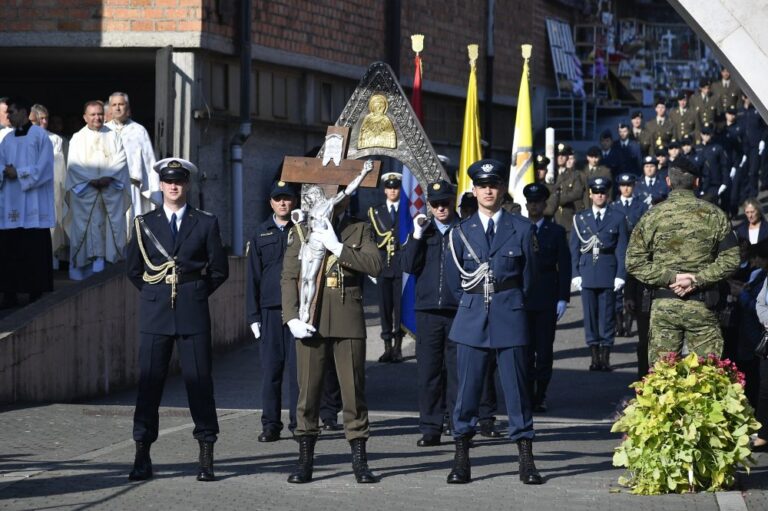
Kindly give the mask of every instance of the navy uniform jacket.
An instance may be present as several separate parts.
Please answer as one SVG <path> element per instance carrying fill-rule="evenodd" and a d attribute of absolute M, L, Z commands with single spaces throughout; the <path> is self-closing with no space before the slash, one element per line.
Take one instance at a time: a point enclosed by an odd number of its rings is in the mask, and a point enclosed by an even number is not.
<path fill-rule="evenodd" d="M 568 302 L 570 298 L 571 268 L 571 256 L 567 240 L 565 228 L 545 218 L 541 225 L 536 232 L 537 245 L 535 253 L 537 274 L 536 283 L 531 289 L 526 300 L 526 308 L 533 311 L 550 310 L 554 311 L 557 301 L 562 300 Z"/>
<path fill-rule="evenodd" d="M 704 193 L 709 193 L 717 197 L 718 188 L 722 184 L 728 185 L 730 181 L 729 175 L 730 169 L 730 163 L 727 155 L 724 149 L 719 144 L 711 143 L 710 144 L 697 146 L 696 154 L 693 161 L 701 168 L 702 176 L 700 188 Z"/>
<path fill-rule="evenodd" d="M 651 204 L 655 204 L 666 199 L 669 193 L 669 188 L 666 183 L 666 180 L 660 177 L 657 173 L 654 179 L 653 186 L 648 186 L 644 175 L 639 178 L 635 187 L 633 194 L 635 198 L 648 204 L 647 199 L 650 197 Z"/>
<path fill-rule="evenodd" d="M 616 145 L 622 153 L 623 157 L 623 167 L 619 172 L 628 172 L 637 176 L 642 175 L 642 165 L 643 157 L 642 150 L 638 142 L 629 138 L 624 146 L 621 140 L 615 143 L 615 147 Z"/>
<path fill-rule="evenodd" d="M 213 215 L 187 205 L 174 245 L 168 220 L 162 207 L 143 215 L 145 223 L 168 253 L 177 263 L 177 273 L 183 281 L 185 274 L 195 275 L 204 272 L 201 278 L 177 285 L 175 308 L 171 308 L 171 285 L 163 283 L 149 284 L 141 280 L 145 269 L 145 263 L 139 248 L 135 229 L 127 250 L 127 276 L 140 291 L 139 332 L 163 335 L 189 335 L 210 332 L 210 319 L 207 298 L 228 278 L 228 260 L 222 245 L 217 218 Z M 167 261 L 142 231 L 140 235 L 152 265 L 160 265 Z"/>
<path fill-rule="evenodd" d="M 576 217 L 576 225 L 582 238 L 587 240 L 594 234 L 598 235 L 600 253 L 595 261 L 591 250 L 583 255 L 580 251 L 581 243 L 575 230 L 571 232 L 570 245 L 573 277 L 582 276 L 582 288 L 614 288 L 614 278 L 620 278 L 626 281 L 625 256 L 628 242 L 627 225 L 625 215 L 610 205 L 605 210 L 603 219 L 598 227 L 591 207 L 578 213 Z"/>
<path fill-rule="evenodd" d="M 627 222 L 627 235 L 630 236 L 632 231 L 642 215 L 649 209 L 648 205 L 640 200 L 635 196 L 628 207 L 623 206 L 622 197 L 613 202 L 613 207 L 625 215 Z"/>
<path fill-rule="evenodd" d="M 261 308 L 281 308 L 280 281 L 284 256 L 288 235 L 292 226 L 290 221 L 285 225 L 283 231 L 277 226 L 271 214 L 270 218 L 258 226 L 255 235 L 250 242 L 248 258 L 248 271 L 246 301 L 247 323 L 261 322 Z"/>
<path fill-rule="evenodd" d="M 619 147 L 618 143 L 614 142 L 606 155 L 601 151 L 601 157 L 600 164 L 609 168 L 612 174 L 611 178 L 612 178 L 620 173 L 625 171 L 624 153 Z"/>
<path fill-rule="evenodd" d="M 458 303 L 454 291 L 460 285 L 457 281 L 458 273 L 450 268 L 454 265 L 448 244 L 451 227 L 442 235 L 433 220 L 422 234 L 421 238 L 417 240 L 409 237 L 402 249 L 401 260 L 402 270 L 417 277 L 415 310 L 421 311 L 434 310 L 456 310 Z M 457 225 L 455 219 L 453 225 Z"/>
<path fill-rule="evenodd" d="M 399 214 L 399 209 L 396 214 L 394 224 L 392 221 L 386 202 L 371 208 L 375 225 L 372 227 L 377 245 L 382 242 L 382 238 L 377 234 L 376 229 L 380 232 L 385 233 L 392 230 L 395 249 L 394 253 L 390 259 L 389 266 L 387 262 L 386 245 L 379 249 L 382 263 L 382 270 L 378 277 L 389 278 L 399 277 L 402 272 L 400 265 L 400 246 L 398 238 Z"/>
<path fill-rule="evenodd" d="M 747 109 L 742 108 L 738 110 L 737 116 L 737 120 L 742 126 L 744 131 L 743 148 L 745 153 L 749 153 L 751 148 L 757 147 L 760 141 L 765 139 L 768 130 L 765 123 L 757 110 L 752 105 Z"/>
<path fill-rule="evenodd" d="M 720 142 L 728 157 L 731 166 L 739 166 L 741 162 L 743 153 L 743 145 L 744 131 L 742 125 L 735 121 L 733 124 L 725 126 L 720 138 Z"/>
<path fill-rule="evenodd" d="M 459 303 L 449 337 L 453 341 L 474 347 L 491 348 L 503 348 L 528 345 L 529 341 L 525 306 L 525 298 L 530 291 L 535 273 L 535 266 L 533 242 L 534 238 L 532 223 L 520 215 L 515 215 L 502 210 L 492 245 L 488 247 L 483 226 L 477 213 L 460 223 L 454 230 L 452 238 L 458 260 L 466 271 L 473 272 L 478 266 L 458 235 L 458 228 L 462 231 L 481 262 L 489 261 L 498 286 L 511 279 L 520 280 L 521 287 L 504 290 L 493 294 L 489 309 L 485 310 L 484 295 L 464 292 L 459 285 L 455 290 Z"/>

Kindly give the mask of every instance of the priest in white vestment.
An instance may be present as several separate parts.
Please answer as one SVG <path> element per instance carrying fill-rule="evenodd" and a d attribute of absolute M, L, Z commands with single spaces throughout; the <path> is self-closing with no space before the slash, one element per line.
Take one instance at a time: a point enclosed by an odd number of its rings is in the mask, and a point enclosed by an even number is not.
<path fill-rule="evenodd" d="M 49 113 L 46 107 L 40 104 L 33 104 L 29 118 L 33 124 L 46 130 L 53 147 L 54 161 L 53 187 L 54 191 L 54 204 L 56 220 L 56 225 L 51 230 L 51 235 L 53 259 L 53 269 L 59 269 L 59 261 L 69 261 L 69 244 L 67 235 L 63 227 L 63 221 L 67 210 L 64 206 L 66 169 L 66 164 L 63 146 L 63 139 L 55 133 L 48 131 Z"/>
<path fill-rule="evenodd" d="M 17 293 L 29 293 L 29 302 L 36 301 L 44 292 L 53 290 L 52 258 L 50 230 L 55 224 L 53 189 L 53 148 L 46 131 L 32 124 L 29 120 L 30 104 L 21 98 L 10 98 L 6 104 L 7 114 L 13 127 L 0 142 L 0 225 L 0 291 L 4 295 L 0 308 L 8 308 L 17 306 Z"/>
<path fill-rule="evenodd" d="M 72 136 L 69 147 L 66 182 L 66 200 L 69 210 L 65 225 L 70 241 L 70 279 L 81 280 L 105 268 L 105 263 L 114 263 L 124 258 L 124 248 L 126 244 L 126 212 L 130 206 L 130 183 L 126 160 L 126 155 L 119 136 L 103 124 L 104 115 L 103 102 L 90 100 L 86 105 L 84 117 L 86 126 Z"/>
<path fill-rule="evenodd" d="M 0 143 L 6 135 L 14 131 L 12 127 L 11 127 L 7 112 L 8 110 L 8 104 L 7 102 L 9 98 L 0 98 Z"/>
<path fill-rule="evenodd" d="M 132 205 L 127 214 L 127 227 L 130 235 L 134 217 L 149 212 L 163 203 L 158 174 L 152 170 L 155 160 L 154 151 L 147 130 L 141 125 L 130 118 L 131 113 L 128 95 L 122 92 L 114 92 L 109 98 L 109 109 L 112 119 L 105 125 L 114 131 L 120 136 L 126 155 L 131 184 L 130 188 Z"/>

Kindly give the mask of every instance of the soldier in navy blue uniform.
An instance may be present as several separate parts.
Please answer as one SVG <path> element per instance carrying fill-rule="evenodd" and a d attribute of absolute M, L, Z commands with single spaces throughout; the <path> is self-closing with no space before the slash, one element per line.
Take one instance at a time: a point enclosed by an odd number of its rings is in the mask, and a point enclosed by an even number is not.
<path fill-rule="evenodd" d="M 600 163 L 604 166 L 610 169 L 612 177 L 623 171 L 625 165 L 623 152 L 613 140 L 611 131 L 606 129 L 600 134 Z"/>
<path fill-rule="evenodd" d="M 743 147 L 743 153 L 747 158 L 746 164 L 748 169 L 749 190 L 746 194 L 747 197 L 756 197 L 758 193 L 758 181 L 760 181 L 759 191 L 768 190 L 768 165 L 761 171 L 760 159 L 765 154 L 765 140 L 768 135 L 768 129 L 760 114 L 751 103 L 747 95 L 742 95 L 742 104 L 737 114 L 737 118 L 744 130 Z"/>
<path fill-rule="evenodd" d="M 618 134 L 619 138 L 617 144 L 622 153 L 623 161 L 623 165 L 622 172 L 630 172 L 636 175 L 640 175 L 643 157 L 642 149 L 639 143 L 631 137 L 631 127 L 625 123 L 618 124 Z"/>
<path fill-rule="evenodd" d="M 419 398 L 419 427 L 422 437 L 416 442 L 419 447 L 439 445 L 445 411 L 454 409 L 456 391 L 456 345 L 447 338 L 457 309 L 457 300 L 454 294 L 456 283 L 449 280 L 449 276 L 455 276 L 456 272 L 445 272 L 445 266 L 451 259 L 448 243 L 450 230 L 458 221 L 455 215 L 455 188 L 443 180 L 428 184 L 427 197 L 433 217 L 430 219 L 424 215 L 418 215 L 414 220 L 414 231 L 401 252 L 402 270 L 416 276 L 416 345 L 417 379 Z"/>
<path fill-rule="evenodd" d="M 469 449 L 478 415 L 479 403 L 489 359 L 496 355 L 509 421 L 509 437 L 519 445 L 519 478 L 526 484 L 541 484 L 543 480 L 535 467 L 532 448 L 534 433 L 527 377 L 528 348 L 530 343 L 524 300 L 531 290 L 536 272 L 535 265 L 533 224 L 522 216 L 511 214 L 500 208 L 507 187 L 508 167 L 495 160 L 486 159 L 471 164 L 467 172 L 473 181 L 473 194 L 478 198 L 479 211 L 451 230 L 450 239 L 451 256 L 455 264 L 445 267 L 460 272 L 461 286 L 455 290 L 460 303 L 449 336 L 457 345 L 458 388 L 456 404 L 453 415 L 453 433 L 456 445 L 453 467 L 447 479 L 450 484 L 469 483 L 471 479 Z"/>
<path fill-rule="evenodd" d="M 651 156 L 645 156 L 643 163 L 643 175 L 638 181 L 634 189 L 634 196 L 641 201 L 650 206 L 664 200 L 669 193 L 669 188 L 665 180 L 658 175 L 658 163 L 655 157 Z"/>
<path fill-rule="evenodd" d="M 553 356 L 553 346 L 555 339 L 556 324 L 564 315 L 570 298 L 571 260 L 565 229 L 545 217 L 544 213 L 550 193 L 546 186 L 540 183 L 533 183 L 524 187 L 523 192 L 525 197 L 529 220 L 534 224 L 537 242 L 537 249 L 535 254 L 537 271 L 536 282 L 526 300 L 526 306 L 531 343 L 529 350 L 528 374 L 534 412 L 547 412 L 546 393 L 552 376 Z"/>
<path fill-rule="evenodd" d="M 706 125 L 700 129 L 701 144 L 697 147 L 694 162 L 701 170 L 702 176 L 699 193 L 714 198 L 714 203 L 719 205 L 727 212 L 728 206 L 728 197 L 725 193 L 729 185 L 730 163 L 727 155 L 722 146 L 712 141 L 712 126 Z"/>
<path fill-rule="evenodd" d="M 249 245 L 246 302 L 247 319 L 256 339 L 260 339 L 262 417 L 262 432 L 258 438 L 258 442 L 271 442 L 279 440 L 283 424 L 281 420 L 282 388 L 285 375 L 288 385 L 289 421 L 288 429 L 292 432 L 296 429 L 296 408 L 298 393 L 295 341 L 288 327 L 282 323 L 281 297 L 279 292 L 283 258 L 289 232 L 292 226 L 290 215 L 297 202 L 296 192 L 292 186 L 282 181 L 276 181 L 270 190 L 270 204 L 273 214 L 259 226 Z"/>
<path fill-rule="evenodd" d="M 730 196 L 730 212 L 731 217 L 737 216 L 739 205 L 748 197 L 746 193 L 748 190 L 748 168 L 744 165 L 747 161 L 743 154 L 743 145 L 744 133 L 743 128 L 737 120 L 737 111 L 735 107 L 728 107 L 725 112 L 725 124 L 722 132 L 720 136 L 720 142 L 726 153 L 731 166 L 729 175 L 731 183 Z"/>
<path fill-rule="evenodd" d="M 647 204 L 633 197 L 636 178 L 632 173 L 623 173 L 618 176 L 617 183 L 619 190 L 619 196 L 612 206 L 624 213 L 627 221 L 627 236 L 630 237 L 632 230 L 642 215 L 650 208 Z M 633 319 L 636 313 L 635 303 L 640 303 L 633 298 L 639 282 L 628 274 L 626 287 L 618 292 L 616 303 L 616 312 L 617 336 L 631 336 Z"/>
<path fill-rule="evenodd" d="M 403 361 L 401 348 L 403 335 L 401 322 L 402 271 L 400 265 L 400 249 L 398 237 L 400 194 L 402 174 L 395 172 L 390 172 L 383 175 L 381 179 L 386 197 L 385 202 L 369 209 L 368 214 L 382 261 L 382 271 L 377 278 L 381 327 L 381 337 L 384 342 L 384 352 L 378 361 L 398 363 Z"/>
<path fill-rule="evenodd" d="M 591 194 L 592 207 L 577 213 L 574 218 L 574 228 L 571 233 L 570 244 L 572 263 L 572 284 L 581 291 L 584 314 L 585 337 L 591 353 L 590 370 L 610 371 L 610 353 L 614 342 L 615 328 L 616 292 L 624 286 L 626 279 L 626 271 L 624 262 L 628 239 L 625 215 L 607 204 L 611 181 L 597 176 L 589 183 Z"/>
<path fill-rule="evenodd" d="M 188 205 L 187 200 L 190 172 L 198 172 L 193 164 L 180 158 L 167 158 L 156 163 L 153 168 L 159 173 L 164 201 L 163 207 L 135 219 L 133 236 L 127 248 L 127 276 L 140 291 L 139 329 L 140 333 L 139 362 L 139 383 L 134 419 L 133 437 L 136 443 L 136 455 L 133 469 L 128 477 L 132 480 L 144 480 L 152 477 L 150 446 L 158 437 L 159 420 L 158 411 L 174 343 L 178 346 L 179 359 L 186 386 L 190 410 L 195 425 L 193 435 L 200 447 L 198 481 L 215 481 L 213 469 L 213 449 L 219 430 L 215 405 L 212 374 L 210 320 L 207 298 L 228 278 L 228 261 L 222 245 L 217 217 Z"/>

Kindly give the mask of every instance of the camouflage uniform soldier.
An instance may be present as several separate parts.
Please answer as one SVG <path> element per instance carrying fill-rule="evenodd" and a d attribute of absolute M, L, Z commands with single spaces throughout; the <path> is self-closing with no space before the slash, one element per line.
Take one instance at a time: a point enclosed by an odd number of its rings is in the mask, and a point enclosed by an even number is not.
<path fill-rule="evenodd" d="M 739 267 L 739 254 L 736 237 L 724 212 L 714 205 L 695 198 L 693 190 L 698 184 L 701 171 L 686 158 L 681 157 L 675 160 L 667 178 L 671 191 L 667 200 L 655 206 L 641 218 L 632 233 L 626 256 L 626 270 L 640 281 L 655 288 L 651 310 L 649 360 L 651 364 L 668 352 L 682 352 L 684 341 L 689 351 L 703 355 L 709 353 L 722 354 L 723 340 L 716 313 L 709 308 L 717 298 L 716 285 Z"/>

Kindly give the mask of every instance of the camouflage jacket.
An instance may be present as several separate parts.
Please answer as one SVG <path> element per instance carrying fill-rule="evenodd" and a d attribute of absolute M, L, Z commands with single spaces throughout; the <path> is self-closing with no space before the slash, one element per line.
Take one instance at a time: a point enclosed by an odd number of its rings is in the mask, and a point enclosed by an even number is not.
<path fill-rule="evenodd" d="M 691 190 L 672 190 L 667 200 L 651 208 L 639 221 L 632 232 L 625 259 L 626 271 L 642 282 L 655 287 L 665 287 L 674 282 L 677 273 L 693 273 L 696 277 L 697 286 L 703 288 L 723 280 L 736 270 L 739 264 L 739 253 L 735 234 L 724 212 L 714 205 L 696 198 Z"/>

